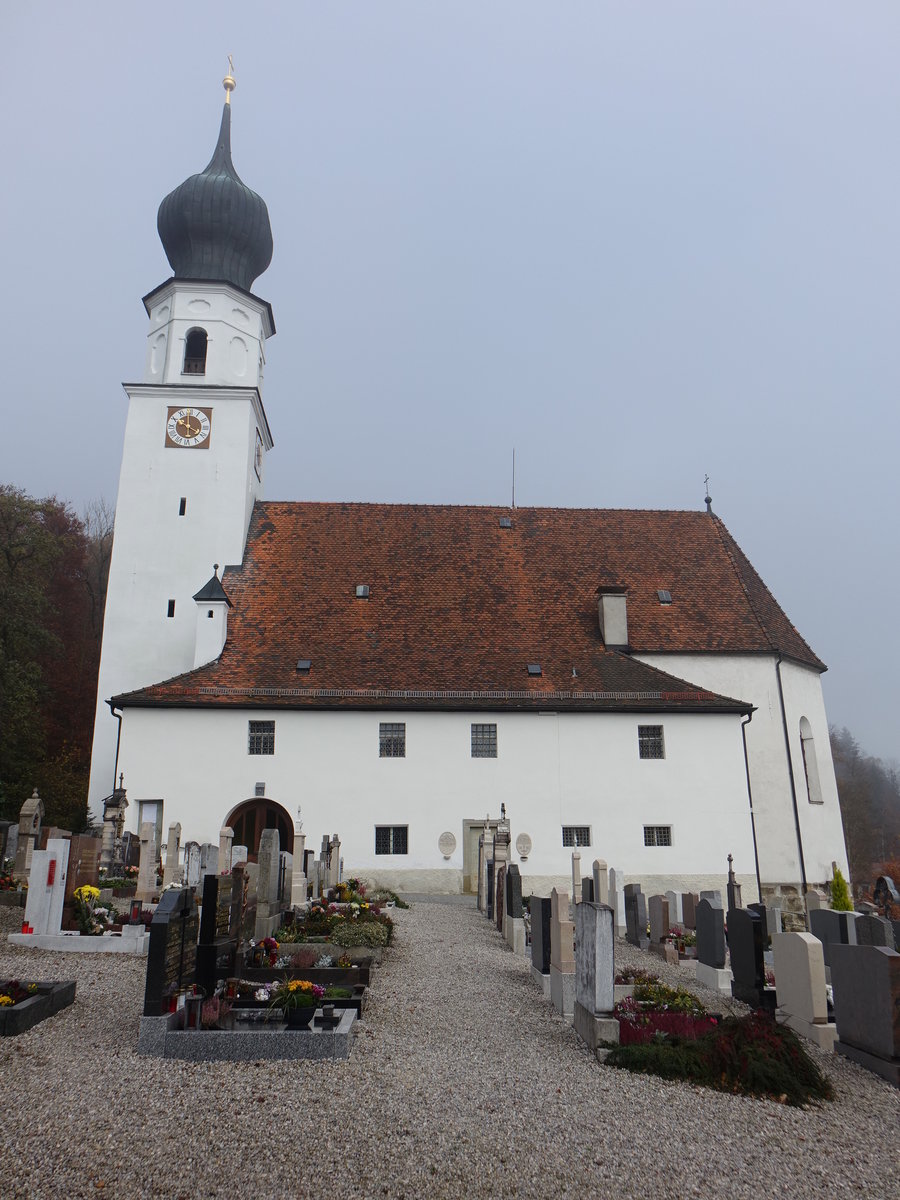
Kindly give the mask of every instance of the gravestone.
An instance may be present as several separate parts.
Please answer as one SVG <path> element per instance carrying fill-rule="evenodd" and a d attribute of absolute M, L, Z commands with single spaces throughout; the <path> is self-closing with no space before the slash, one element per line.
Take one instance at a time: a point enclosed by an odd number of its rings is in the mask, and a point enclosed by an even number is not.
<path fill-rule="evenodd" d="M 594 898 L 594 882 L 592 878 L 588 877 L 584 877 L 581 882 L 581 898 L 582 902 L 593 902 Z"/>
<path fill-rule="evenodd" d="M 649 909 L 650 941 L 651 946 L 658 945 L 665 940 L 670 928 L 669 919 L 669 910 L 668 901 L 662 895 L 654 895 L 649 898 L 648 905 Z"/>
<path fill-rule="evenodd" d="M 828 910 L 828 900 L 824 893 L 815 889 L 810 889 L 806 894 L 804 898 L 807 914 L 809 914 L 813 911 Z"/>
<path fill-rule="evenodd" d="M 607 864 L 605 860 L 595 859 L 592 865 L 593 902 L 605 905 L 610 905 L 610 898 L 609 875 Z"/>
<path fill-rule="evenodd" d="M 257 913 L 256 940 L 260 940 L 272 934 L 279 923 L 280 909 L 278 900 L 280 865 L 280 834 L 277 828 L 266 828 L 260 836 L 257 858 L 258 875 L 257 880 Z"/>
<path fill-rule="evenodd" d="M 306 856 L 305 847 L 305 835 L 302 831 L 299 820 L 295 823 L 294 844 L 290 896 L 290 906 L 294 908 L 301 908 L 306 906 L 308 895 L 308 882 L 305 869 Z"/>
<path fill-rule="evenodd" d="M 562 1016 L 571 1016 L 574 1010 L 575 972 L 574 947 L 574 928 L 569 916 L 569 898 L 567 893 L 554 888 L 551 893 L 551 923 L 550 927 L 551 945 L 550 980 L 551 998 L 555 1008 Z"/>
<path fill-rule="evenodd" d="M 682 918 L 681 895 L 673 890 L 666 890 L 665 897 L 669 905 L 669 916 L 670 920 L 674 926 L 682 927 Z"/>
<path fill-rule="evenodd" d="M 697 959 L 700 964 L 716 970 L 724 970 L 726 961 L 725 914 L 720 904 L 715 904 L 708 900 L 702 900 L 697 904 L 696 915 Z"/>
<path fill-rule="evenodd" d="M 774 1012 L 775 1004 L 775 991 L 766 987 L 765 978 L 764 953 L 766 935 L 763 923 L 758 913 L 745 909 L 733 909 L 727 913 L 727 939 L 730 955 L 732 975 L 732 996 L 754 1008 L 762 1007 Z"/>
<path fill-rule="evenodd" d="M 167 888 L 173 884 L 179 884 L 183 883 L 182 872 L 179 862 L 180 852 L 180 844 L 182 828 L 178 821 L 169 825 L 166 858 L 163 877 L 163 887 Z"/>
<path fill-rule="evenodd" d="M 535 971 L 543 975 L 549 975 L 551 947 L 550 934 L 551 910 L 551 899 L 532 896 L 530 904 L 531 922 L 531 940 L 532 966 Z"/>
<path fill-rule="evenodd" d="M 609 902 L 614 911 L 616 936 L 623 936 L 625 931 L 624 878 L 624 873 L 621 868 L 609 868 Z"/>
<path fill-rule="evenodd" d="M 844 911 L 836 911 L 828 909 L 812 909 L 809 913 L 810 932 L 823 943 L 825 966 L 831 968 L 831 946 L 836 944 L 849 945 L 856 945 L 856 923 L 859 918 L 858 914 Z"/>
<path fill-rule="evenodd" d="M 202 905 L 199 928 L 196 965 L 196 981 L 207 996 L 212 996 L 217 979 L 226 978 L 234 974 L 237 945 L 236 931 L 233 927 L 232 910 L 234 906 L 235 876 L 231 874 L 222 876 L 209 872 L 203 879 Z M 242 887 L 242 879 L 239 875 L 238 882 Z"/>
<path fill-rule="evenodd" d="M 779 1021 L 826 1050 L 832 1050 L 836 1033 L 835 1026 L 828 1021 L 825 968 L 822 942 L 809 933 L 781 933 L 773 936 L 773 953 Z"/>
<path fill-rule="evenodd" d="M 8 825 L 6 836 L 6 841 L 4 855 L 6 861 L 14 864 L 16 859 L 18 843 L 18 824 L 14 822 Z"/>
<path fill-rule="evenodd" d="M 68 839 L 68 862 L 67 871 L 66 902 L 72 901 L 75 890 L 85 885 L 95 887 L 99 886 L 99 871 L 102 843 L 100 839 L 84 835 L 77 835 Z"/>
<path fill-rule="evenodd" d="M 580 852 L 577 848 L 577 839 L 576 842 L 576 848 L 573 852 L 571 858 L 571 867 L 572 889 L 573 904 L 576 905 L 581 902 L 581 868 L 580 864 L 581 860 Z"/>
<path fill-rule="evenodd" d="M 900 954 L 886 947 L 849 945 L 832 943 L 831 948 L 831 971 L 838 1038 L 835 1050 L 900 1087 Z"/>
<path fill-rule="evenodd" d="M 506 863 L 501 863 L 497 868 L 495 876 L 494 919 L 496 928 L 502 933 L 504 917 L 505 889 Z"/>
<path fill-rule="evenodd" d="M 682 921 L 684 928 L 692 930 L 696 928 L 696 906 L 699 901 L 699 895 L 689 892 L 687 893 L 682 893 Z"/>
<path fill-rule="evenodd" d="M 219 845 L 217 863 L 217 874 L 227 874 L 231 872 L 233 864 L 232 857 L 234 830 L 228 826 L 223 826 L 220 831 Z"/>
<path fill-rule="evenodd" d="M 784 914 L 782 908 L 766 907 L 765 911 L 765 915 L 767 930 L 770 938 L 774 938 L 775 935 L 784 932 Z"/>
<path fill-rule="evenodd" d="M 69 843 L 62 839 L 49 839 L 46 850 L 33 850 L 31 858 L 31 866 L 24 918 L 28 933 L 38 935 L 60 933 L 64 900 L 66 890 Z"/>
<path fill-rule="evenodd" d="M 25 801 L 20 809 L 14 869 L 13 873 L 16 880 L 25 881 L 29 873 L 32 853 L 38 846 L 44 814 L 44 805 L 35 788 L 31 797 Z"/>
<path fill-rule="evenodd" d="M 525 953 L 525 930 L 522 900 L 522 882 L 518 864 L 508 864 L 506 871 L 506 941 L 514 953 Z"/>
<path fill-rule="evenodd" d="M 197 942 L 199 930 L 197 907 L 194 895 L 189 889 L 171 889 L 163 894 L 151 921 L 147 963 L 144 1003 L 144 1016 L 158 1016 L 170 1011 L 174 998 L 179 992 L 195 983 Z"/>
<path fill-rule="evenodd" d="M 699 899 L 707 899 L 711 901 L 718 901 L 720 906 L 724 906 L 722 894 L 720 890 L 701 890 Z"/>
<path fill-rule="evenodd" d="M 741 885 L 738 883 L 733 870 L 733 856 L 729 853 L 727 857 L 728 865 L 728 872 L 726 889 L 727 893 L 727 906 L 729 911 L 733 909 L 738 909 L 742 907 Z"/>
<path fill-rule="evenodd" d="M 626 884 L 624 890 L 624 894 L 626 929 L 626 938 L 630 944 L 638 947 L 647 948 L 648 940 L 646 931 L 647 925 L 646 900 L 642 893 L 640 885 L 636 884 Z"/>
<path fill-rule="evenodd" d="M 156 827 L 155 822 L 143 822 L 140 829 L 140 859 L 137 889 L 135 895 L 138 900 L 151 901 L 157 892 L 157 869 L 158 851 L 156 843 Z"/>
<path fill-rule="evenodd" d="M 185 882 L 188 887 L 199 887 L 201 879 L 201 846 L 194 841 L 186 843 L 184 849 L 184 874 Z"/>
<path fill-rule="evenodd" d="M 231 868 L 239 864 L 246 864 L 248 861 L 248 847 L 244 845 L 232 845 L 231 852 Z"/>
<path fill-rule="evenodd" d="M 205 842 L 200 845 L 200 869 L 201 879 L 209 874 L 218 874 L 218 848 L 214 843 Z"/>
<path fill-rule="evenodd" d="M 885 946 L 891 949 L 896 949 L 892 924 L 888 919 L 874 914 L 868 915 L 864 914 L 858 917 L 855 923 L 856 942 L 858 945 Z"/>
<path fill-rule="evenodd" d="M 576 967 L 574 1025 L 577 1033 L 591 1049 L 596 1050 L 601 1042 L 618 1041 L 618 1021 L 611 1016 L 614 1005 L 614 981 L 615 977 L 614 956 L 614 914 L 609 906 L 584 901 L 576 910 Z"/>

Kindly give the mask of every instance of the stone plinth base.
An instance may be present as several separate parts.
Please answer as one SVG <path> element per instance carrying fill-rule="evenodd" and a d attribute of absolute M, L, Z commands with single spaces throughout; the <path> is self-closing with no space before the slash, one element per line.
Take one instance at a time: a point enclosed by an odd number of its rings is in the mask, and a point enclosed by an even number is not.
<path fill-rule="evenodd" d="M 264 1059 L 344 1059 L 349 1057 L 356 1014 L 355 1009 L 344 1009 L 338 1026 L 333 1029 L 289 1030 L 280 1025 L 230 1030 L 184 1030 L 177 1027 L 181 1019 L 181 1013 L 141 1018 L 138 1046 L 138 1054 L 198 1062 L 209 1061 L 252 1061 Z"/>
<path fill-rule="evenodd" d="M 149 943 L 149 936 L 144 925 L 127 927 L 119 934 L 111 934 L 83 936 L 77 933 L 41 934 L 8 934 L 8 941 L 14 945 L 56 951 L 88 953 L 118 953 L 146 957 Z M 134 934 L 124 931 L 131 929 L 137 930 Z"/>
<path fill-rule="evenodd" d="M 650 944 L 649 948 L 650 952 L 672 965 L 677 965 L 679 958 L 677 948 L 668 942 L 658 943 Z"/>
<path fill-rule="evenodd" d="M 834 1051 L 850 1059 L 871 1072 L 879 1075 L 895 1086 L 900 1087 L 900 1058 L 883 1059 L 859 1048 L 838 1040 L 834 1044 Z"/>
<path fill-rule="evenodd" d="M 550 971 L 550 995 L 553 1005 L 557 1012 L 566 1017 L 571 1017 L 574 1011 L 575 995 L 575 971 L 564 973 L 551 964 Z"/>
<path fill-rule="evenodd" d="M 525 924 L 523 918 L 507 918 L 504 923 L 505 925 L 505 935 L 507 943 L 515 954 L 525 954 Z"/>
<path fill-rule="evenodd" d="M 835 1023 L 816 1024 L 808 1022 L 800 1017 L 777 1010 L 776 1019 L 801 1036 L 813 1042 L 827 1052 L 833 1051 L 837 1035 Z"/>
<path fill-rule="evenodd" d="M 532 979 L 541 990 L 545 999 L 550 999 L 550 977 L 549 973 L 545 974 L 541 972 L 532 965 L 531 970 L 531 975 Z"/>
<path fill-rule="evenodd" d="M 713 990 L 730 994 L 731 990 L 732 974 L 729 968 L 716 968 L 708 966 L 698 960 L 696 964 L 696 982 Z"/>
<path fill-rule="evenodd" d="M 610 1014 L 594 1014 L 576 1001 L 574 1005 L 574 1028 L 579 1037 L 595 1052 L 602 1043 L 619 1043 L 619 1022 Z"/>

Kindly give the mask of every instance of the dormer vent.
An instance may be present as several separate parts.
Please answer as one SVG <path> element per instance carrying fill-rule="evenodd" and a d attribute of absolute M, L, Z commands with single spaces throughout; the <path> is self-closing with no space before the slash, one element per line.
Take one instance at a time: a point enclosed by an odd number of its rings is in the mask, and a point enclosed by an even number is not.
<path fill-rule="evenodd" d="M 302 673 L 309 673 L 311 666 L 311 660 L 307 659 L 299 659 L 296 665 L 297 672 Z"/>
<path fill-rule="evenodd" d="M 512 525 L 511 518 L 507 516 L 503 516 L 499 518 L 499 527 L 503 529 L 511 529 Z"/>
<path fill-rule="evenodd" d="M 539 663 L 532 662 L 527 664 L 527 671 L 529 676 L 537 677 L 542 676 L 542 669 Z"/>
<path fill-rule="evenodd" d="M 598 609 L 600 632 L 606 647 L 623 650 L 628 648 L 628 633 L 626 587 L 619 585 L 603 585 L 598 590 Z"/>
<path fill-rule="evenodd" d="M 355 590 L 356 598 L 363 599 L 369 599 L 370 590 L 369 585 L 365 584 L 357 584 Z"/>
<path fill-rule="evenodd" d="M 661 605 L 668 605 L 672 603 L 672 599 L 670 591 L 663 589 L 657 591 L 658 599 Z"/>

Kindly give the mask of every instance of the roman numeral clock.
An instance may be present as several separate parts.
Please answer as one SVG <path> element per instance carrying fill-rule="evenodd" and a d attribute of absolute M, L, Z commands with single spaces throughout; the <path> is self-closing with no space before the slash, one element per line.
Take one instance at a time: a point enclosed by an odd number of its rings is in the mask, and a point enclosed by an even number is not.
<path fill-rule="evenodd" d="M 208 449 L 211 430 L 212 408 L 168 407 L 165 440 L 166 447 Z"/>

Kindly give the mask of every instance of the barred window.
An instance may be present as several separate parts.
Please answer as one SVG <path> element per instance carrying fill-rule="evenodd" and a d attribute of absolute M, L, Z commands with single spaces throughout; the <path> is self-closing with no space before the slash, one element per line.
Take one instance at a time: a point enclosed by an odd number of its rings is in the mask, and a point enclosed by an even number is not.
<path fill-rule="evenodd" d="M 275 721 L 254 721 L 250 720 L 249 724 L 248 741 L 248 753 L 256 755 L 274 755 L 275 733 Z"/>
<path fill-rule="evenodd" d="M 665 757 L 663 737 L 663 725 L 647 725 L 638 727 L 639 755 L 640 759 L 661 759 Z"/>
<path fill-rule="evenodd" d="M 591 845 L 591 831 L 589 826 L 562 826 L 562 843 L 563 847 L 586 847 Z"/>
<path fill-rule="evenodd" d="M 471 724 L 471 757 L 478 757 L 497 758 L 497 726 L 495 722 L 485 724 Z"/>
<path fill-rule="evenodd" d="M 647 847 L 670 847 L 672 844 L 672 826 L 650 826 L 644 826 L 644 845 Z"/>
<path fill-rule="evenodd" d="M 375 855 L 396 854 L 408 854 L 408 826 L 375 826 Z"/>
<path fill-rule="evenodd" d="M 400 757 L 405 757 L 405 748 L 406 728 L 405 723 L 391 723 L 381 722 L 379 726 L 379 756 L 383 758 Z"/>

